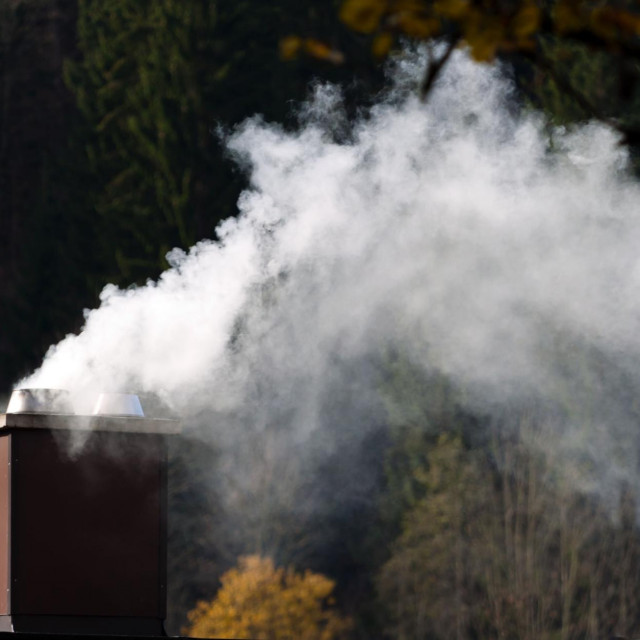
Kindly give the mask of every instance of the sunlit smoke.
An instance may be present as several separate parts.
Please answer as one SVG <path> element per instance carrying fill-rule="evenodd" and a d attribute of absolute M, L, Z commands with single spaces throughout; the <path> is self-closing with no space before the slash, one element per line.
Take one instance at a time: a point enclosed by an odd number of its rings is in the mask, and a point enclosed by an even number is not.
<path fill-rule="evenodd" d="M 301 114 L 301 127 L 293 133 L 254 118 L 228 137 L 228 149 L 250 175 L 250 186 L 239 199 L 239 216 L 220 225 L 217 241 L 202 241 L 187 253 L 172 251 L 169 269 L 155 282 L 128 290 L 106 287 L 100 308 L 87 312 L 84 330 L 51 348 L 42 366 L 19 386 L 69 388 L 80 397 L 103 390 L 153 392 L 184 417 L 185 425 L 222 446 L 240 447 L 245 434 L 279 426 L 289 447 L 313 447 L 315 457 L 336 446 L 336 433 L 325 436 L 327 424 L 340 424 L 340 438 L 357 443 L 386 419 L 380 397 L 380 380 L 390 349 L 426 374 L 437 372 L 462 390 L 471 410 L 488 413 L 530 402 L 565 407 L 568 396 L 579 409 L 566 419 L 582 420 L 587 413 L 595 425 L 592 455 L 607 458 L 633 435 L 635 410 L 628 394 L 638 386 L 640 355 L 640 188 L 626 171 L 626 153 L 611 130 L 595 125 L 550 133 L 541 116 L 517 109 L 510 84 L 495 67 L 477 65 L 458 52 L 425 104 L 409 90 L 422 61 L 409 55 L 394 66 L 395 89 L 348 130 L 335 87 L 319 87 Z M 633 448 L 603 466 L 603 484 L 636 470 Z M 593 367 L 585 353 L 598 353 L 598 367 Z"/>

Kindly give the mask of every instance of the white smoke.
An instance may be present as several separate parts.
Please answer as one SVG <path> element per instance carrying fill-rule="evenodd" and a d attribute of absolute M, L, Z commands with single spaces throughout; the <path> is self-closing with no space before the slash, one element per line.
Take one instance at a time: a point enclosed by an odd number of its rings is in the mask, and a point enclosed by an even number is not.
<path fill-rule="evenodd" d="M 630 434 L 632 421 L 616 395 L 572 350 L 584 354 L 584 344 L 615 364 L 614 370 L 635 389 L 640 371 L 640 188 L 626 171 L 626 155 L 613 132 L 595 125 L 553 133 L 553 146 L 541 116 L 516 112 L 509 84 L 495 67 L 478 65 L 456 54 L 425 105 L 409 90 L 421 61 L 409 58 L 395 67 L 396 87 L 338 143 L 333 133 L 345 129 L 336 88 L 320 88 L 304 110 L 300 129 L 291 133 L 257 119 L 245 123 L 227 140 L 230 151 L 250 173 L 251 185 L 239 199 L 240 215 L 220 225 L 217 241 L 203 241 L 186 253 L 175 251 L 169 256 L 172 267 L 155 282 L 128 290 L 106 287 L 100 308 L 87 312 L 84 330 L 51 348 L 40 368 L 19 386 L 67 388 L 82 396 L 106 390 L 156 392 L 191 424 L 208 425 L 213 441 L 239 440 L 243 429 L 257 431 L 274 424 L 290 424 L 286 438 L 296 446 L 330 447 L 321 434 L 326 421 L 337 421 L 356 439 L 367 426 L 381 420 L 376 369 L 390 347 L 424 371 L 437 371 L 465 390 L 470 403 L 484 410 L 532 399 L 562 403 L 564 393 L 596 406 L 601 438 L 592 445 L 604 454 L 611 451 L 616 427 Z"/>

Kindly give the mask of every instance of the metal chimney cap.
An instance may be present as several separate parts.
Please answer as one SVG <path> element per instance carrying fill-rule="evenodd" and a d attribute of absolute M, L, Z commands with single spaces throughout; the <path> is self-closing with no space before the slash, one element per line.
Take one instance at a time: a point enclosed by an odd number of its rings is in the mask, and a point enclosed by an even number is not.
<path fill-rule="evenodd" d="M 7 414 L 37 413 L 54 414 L 72 414 L 70 395 L 67 390 L 57 389 L 35 388 L 28 388 L 24 389 L 17 389 L 12 392 L 6 411 Z"/>
<path fill-rule="evenodd" d="M 93 415 L 79 415 L 71 409 L 70 395 L 68 391 L 56 389 L 18 389 L 13 392 L 5 414 L 0 414 L 0 432 L 6 429 L 54 429 L 88 431 L 108 431 L 172 435 L 181 433 L 180 421 L 172 418 L 145 418 L 139 398 L 136 394 L 104 393 L 97 399 Z"/>
<path fill-rule="evenodd" d="M 134 394 L 122 393 L 100 393 L 93 410 L 93 415 L 108 416 L 144 417 L 144 413 L 138 396 Z"/>

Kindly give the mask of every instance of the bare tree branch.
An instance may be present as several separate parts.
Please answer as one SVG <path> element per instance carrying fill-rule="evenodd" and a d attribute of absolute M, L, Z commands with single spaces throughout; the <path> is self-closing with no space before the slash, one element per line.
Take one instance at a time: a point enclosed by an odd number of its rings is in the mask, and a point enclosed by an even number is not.
<path fill-rule="evenodd" d="M 430 59 L 430 63 L 427 68 L 423 82 L 420 89 L 420 96 L 422 100 L 426 100 L 431 89 L 437 78 L 449 59 L 453 51 L 457 46 L 459 41 L 456 37 L 448 43 L 447 48 L 443 55 L 437 60 Z"/>

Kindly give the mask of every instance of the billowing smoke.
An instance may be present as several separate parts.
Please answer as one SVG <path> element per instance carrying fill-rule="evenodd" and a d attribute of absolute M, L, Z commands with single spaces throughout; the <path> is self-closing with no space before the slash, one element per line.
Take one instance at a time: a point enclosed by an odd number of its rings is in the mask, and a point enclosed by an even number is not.
<path fill-rule="evenodd" d="M 287 457 L 322 459 L 323 453 L 366 440 L 367 432 L 387 420 L 379 391 L 389 353 L 397 354 L 428 377 L 434 371 L 460 389 L 471 410 L 488 414 L 528 403 L 551 407 L 577 406 L 562 419 L 580 421 L 587 415 L 594 424 L 592 441 L 565 445 L 587 447 L 603 460 L 603 485 L 635 470 L 633 397 L 640 374 L 640 188 L 626 170 L 627 155 L 612 132 L 596 125 L 551 133 L 541 117 L 517 109 L 509 83 L 496 68 L 472 63 L 460 52 L 454 58 L 425 105 L 410 91 L 422 62 L 409 56 L 394 66 L 395 88 L 353 126 L 344 121 L 337 89 L 321 86 L 301 113 L 300 129 L 291 133 L 257 118 L 245 123 L 228 138 L 228 149 L 250 175 L 250 186 L 238 201 L 240 215 L 220 225 L 217 241 L 203 241 L 187 252 L 170 253 L 171 268 L 155 282 L 128 290 L 106 287 L 100 308 L 87 312 L 84 330 L 51 348 L 43 364 L 22 386 L 69 388 L 83 398 L 96 391 L 154 392 L 184 418 L 185 426 L 229 451 L 251 450 L 250 433 L 274 432 L 273 449 L 263 443 L 253 458 L 270 467 L 282 493 L 297 485 L 288 475 L 301 472 L 283 464 L 279 446 L 287 446 Z M 244 453 L 219 460 L 233 490 L 270 486 L 246 473 L 233 475 Z M 366 485 L 366 472 L 353 470 Z"/>

